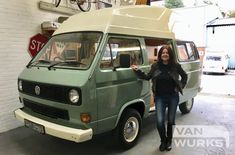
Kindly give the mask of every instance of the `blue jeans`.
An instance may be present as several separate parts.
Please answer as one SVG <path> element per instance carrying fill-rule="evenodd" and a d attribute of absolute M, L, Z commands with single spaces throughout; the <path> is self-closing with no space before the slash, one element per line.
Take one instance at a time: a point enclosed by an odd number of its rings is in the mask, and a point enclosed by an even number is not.
<path fill-rule="evenodd" d="M 155 106 L 156 112 L 157 128 L 162 142 L 163 141 L 170 140 L 172 139 L 173 129 L 173 125 L 175 125 L 175 120 L 176 112 L 179 101 L 179 95 L 178 93 L 174 93 L 176 94 L 164 95 L 158 96 L 157 94 L 155 97 Z M 166 108 L 168 108 L 167 130 L 167 136 L 166 133 L 165 120 L 166 112 Z"/>

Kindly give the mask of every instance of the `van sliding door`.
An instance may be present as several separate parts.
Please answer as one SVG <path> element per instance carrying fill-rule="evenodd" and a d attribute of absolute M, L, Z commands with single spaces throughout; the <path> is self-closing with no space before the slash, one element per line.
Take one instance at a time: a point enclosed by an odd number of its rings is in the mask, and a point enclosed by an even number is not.
<path fill-rule="evenodd" d="M 194 43 L 189 41 L 178 41 L 176 42 L 177 52 L 177 59 L 179 63 L 180 63 L 182 67 L 187 73 L 188 77 L 188 81 L 184 91 L 184 96 L 181 97 L 181 102 L 187 101 L 190 98 L 188 97 L 196 96 L 200 88 L 201 80 L 201 63 L 199 57 L 198 51 Z"/>

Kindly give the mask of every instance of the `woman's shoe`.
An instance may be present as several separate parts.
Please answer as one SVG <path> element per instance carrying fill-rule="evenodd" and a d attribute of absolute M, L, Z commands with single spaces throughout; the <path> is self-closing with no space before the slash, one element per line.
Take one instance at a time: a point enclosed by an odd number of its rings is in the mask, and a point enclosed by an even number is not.
<path fill-rule="evenodd" d="M 166 150 L 166 142 L 164 141 L 162 142 L 161 143 L 159 147 L 159 150 L 162 152 Z"/>
<path fill-rule="evenodd" d="M 165 146 L 167 151 L 170 151 L 172 148 L 172 140 L 167 140 L 166 142 L 166 146 Z"/>

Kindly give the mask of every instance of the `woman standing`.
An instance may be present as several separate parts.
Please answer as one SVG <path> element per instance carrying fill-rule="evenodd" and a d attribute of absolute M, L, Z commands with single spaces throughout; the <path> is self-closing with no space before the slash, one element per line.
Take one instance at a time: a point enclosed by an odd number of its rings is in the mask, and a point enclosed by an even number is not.
<path fill-rule="evenodd" d="M 173 125 L 175 125 L 175 117 L 177 108 L 179 101 L 179 91 L 182 95 L 182 90 L 185 86 L 187 82 L 187 75 L 179 63 L 177 63 L 174 57 L 173 52 L 170 46 L 164 44 L 159 51 L 157 58 L 157 62 L 152 64 L 150 72 L 146 75 L 142 70 L 138 69 L 136 65 L 131 65 L 132 69 L 136 72 L 139 78 L 147 80 L 152 80 L 152 90 L 154 95 L 155 101 L 155 105 L 157 121 L 157 128 L 161 139 L 161 143 L 159 147 L 160 151 L 164 151 L 165 150 L 170 151 L 172 142 L 173 130 Z M 168 114 L 167 131 L 165 125 L 165 118 L 166 108 L 168 108 Z M 179 75 L 181 76 L 181 80 L 179 80 Z"/>

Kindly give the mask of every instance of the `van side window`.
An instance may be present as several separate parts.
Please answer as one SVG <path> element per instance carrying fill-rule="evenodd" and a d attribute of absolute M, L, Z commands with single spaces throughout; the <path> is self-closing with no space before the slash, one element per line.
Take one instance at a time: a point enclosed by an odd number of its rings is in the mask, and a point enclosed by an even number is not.
<path fill-rule="evenodd" d="M 102 69 L 103 69 L 121 66 L 120 65 L 120 55 L 123 54 L 129 54 L 131 58 L 130 66 L 131 65 L 135 64 L 136 65 L 141 65 L 143 62 L 142 54 L 140 44 L 138 40 L 136 39 L 118 38 L 110 38 L 107 43 L 105 49 L 104 54 L 101 60 L 100 67 Z"/>
<path fill-rule="evenodd" d="M 188 56 L 186 48 L 184 45 L 177 45 L 178 51 L 179 60 L 182 61 L 187 61 L 188 60 Z"/>
<path fill-rule="evenodd" d="M 184 42 L 186 41 L 182 42 L 178 41 L 177 43 L 178 53 L 178 57 L 179 61 L 191 61 L 198 60 L 199 58 L 197 50 L 195 46 L 192 42 Z"/>

